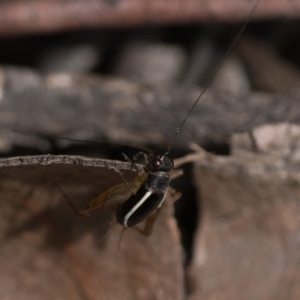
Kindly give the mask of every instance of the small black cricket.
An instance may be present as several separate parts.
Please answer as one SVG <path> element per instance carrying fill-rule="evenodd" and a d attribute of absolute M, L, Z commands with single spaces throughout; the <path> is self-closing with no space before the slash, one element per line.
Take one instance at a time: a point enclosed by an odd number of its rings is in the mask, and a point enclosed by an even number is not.
<path fill-rule="evenodd" d="M 222 65 L 229 55 L 239 39 L 245 28 L 251 19 L 260 1 L 256 0 L 255 4 L 252 8 L 250 13 L 236 37 L 217 67 L 205 85 L 202 91 L 178 127 L 169 144 L 166 152 L 162 155 L 155 155 L 150 151 L 138 153 L 135 157 L 142 155 L 145 160 L 144 172 L 140 172 L 133 161 L 132 161 L 125 155 L 125 159 L 131 163 L 134 168 L 139 172 L 133 181 L 126 182 L 120 171 L 116 170 L 121 176 L 123 181 L 121 184 L 115 185 L 105 191 L 89 203 L 85 209 L 78 210 L 62 190 L 63 195 L 67 198 L 70 205 L 77 214 L 81 216 L 88 216 L 92 211 L 113 207 L 117 207 L 116 218 L 117 222 L 125 228 L 129 227 L 133 227 L 141 222 L 145 221 L 145 226 L 142 232 L 146 235 L 151 234 L 153 225 L 160 211 L 166 196 L 167 192 L 175 192 L 170 186 L 171 180 L 184 174 L 181 169 L 174 169 L 174 165 L 173 161 L 169 156 L 172 147 L 175 140 L 181 129 L 214 78 Z"/>

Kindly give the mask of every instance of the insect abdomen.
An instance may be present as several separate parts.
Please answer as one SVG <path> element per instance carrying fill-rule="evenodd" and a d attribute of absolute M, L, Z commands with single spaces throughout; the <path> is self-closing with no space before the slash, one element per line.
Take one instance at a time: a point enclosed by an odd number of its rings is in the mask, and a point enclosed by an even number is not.
<path fill-rule="evenodd" d="M 154 212 L 155 212 L 157 208 L 161 205 L 164 200 L 166 192 L 162 193 L 158 193 L 148 190 L 145 184 L 144 184 L 135 195 L 133 195 L 123 204 L 118 208 L 117 213 L 117 222 L 126 227 L 132 227 L 136 225 L 141 222 Z"/>

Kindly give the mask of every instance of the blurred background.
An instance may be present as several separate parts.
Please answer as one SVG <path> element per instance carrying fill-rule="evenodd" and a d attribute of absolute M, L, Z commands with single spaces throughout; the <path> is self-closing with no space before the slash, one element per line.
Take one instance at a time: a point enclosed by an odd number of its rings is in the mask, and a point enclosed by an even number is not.
<path fill-rule="evenodd" d="M 71 218 L 67 207 L 63 213 L 60 193 L 51 185 L 31 179 L 40 176 L 52 178 L 52 173 L 58 172 L 59 182 L 74 198 L 84 194 L 85 202 L 96 193 L 86 187 L 93 170 L 64 166 L 57 169 L 40 169 L 31 163 L 21 168 L 14 166 L 9 157 L 29 155 L 80 155 L 96 158 L 122 160 L 123 151 L 130 157 L 140 150 L 129 146 L 146 147 L 162 154 L 180 123 L 231 45 L 254 6 L 255 1 L 237 0 L 140 1 L 132 0 L 69 0 L 18 1 L 0 2 L 0 143 L 2 190 L 4 205 L 1 269 L 0 291 L 1 299 L 17 299 L 26 294 L 29 299 L 128 299 L 254 299 L 297 299 L 300 290 L 295 286 L 298 258 L 290 260 L 290 252 L 285 250 L 286 244 L 269 239 L 270 248 L 278 247 L 274 256 L 276 271 L 261 262 L 268 257 L 269 247 L 255 245 L 258 255 L 241 263 L 242 252 L 259 242 L 247 239 L 239 222 L 232 224 L 231 209 L 217 210 L 219 227 L 229 210 L 228 223 L 240 229 L 240 233 L 224 232 L 219 228 L 212 245 L 205 243 L 212 233 L 204 220 L 206 206 L 214 212 L 216 203 L 212 199 L 232 198 L 249 193 L 249 199 L 260 197 L 247 191 L 249 182 L 240 182 L 244 189 L 235 189 L 232 182 L 252 177 L 253 173 L 240 173 L 249 166 L 240 165 L 243 161 L 251 166 L 257 157 L 226 162 L 216 160 L 200 162 L 197 171 L 190 165 L 183 166 L 185 176 L 171 185 L 183 195 L 176 205 L 176 221 L 181 229 L 177 233 L 177 226 L 167 229 L 173 212 L 166 213 L 158 236 L 148 240 L 134 232 L 125 242 L 123 254 L 116 250 L 116 241 L 108 242 L 108 246 L 89 240 L 89 225 L 94 236 L 98 234 L 96 217 L 86 226 L 82 219 Z M 172 157 L 178 158 L 191 152 L 190 143 L 196 143 L 214 155 L 224 157 L 233 155 L 233 148 L 232 135 L 252 131 L 258 126 L 280 122 L 299 123 L 300 71 L 300 2 L 296 0 L 261 0 L 244 32 L 180 133 L 172 149 Z M 277 179 L 270 177 L 271 161 L 263 171 L 259 169 L 266 162 L 262 159 L 256 167 L 269 181 L 260 189 L 267 191 Z M 286 230 L 290 226 L 294 236 L 287 243 L 295 253 L 298 224 L 286 222 L 278 217 Z M 277 234 L 284 239 L 284 234 L 270 222 L 261 241 Z M 240 248 L 222 248 L 220 234 L 244 246 Z M 19 255 L 19 245 L 32 248 L 26 258 L 20 257 L 12 266 L 6 262 Z M 108 178 L 105 188 L 113 184 L 112 175 L 100 172 L 100 178 Z M 266 219 L 261 214 L 251 226 L 262 231 L 257 224 Z M 283 197 L 291 190 L 285 186 L 280 191 L 271 191 Z M 220 257 L 225 256 L 228 250 L 231 258 L 223 265 Z M 42 231 L 36 237 L 42 240 L 32 243 L 34 230 Z M 291 195 L 292 203 L 288 210 L 293 210 L 297 196 Z M 279 129 L 266 136 L 276 140 Z M 47 229 L 48 235 L 42 230 L 45 222 L 53 229 Z M 212 182 L 224 182 L 224 186 L 216 188 Z M 54 242 L 43 244 L 50 234 Z M 119 261 L 121 270 L 109 262 Z M 234 234 L 241 234 L 245 240 L 235 239 Z M 38 260 L 39 255 L 46 257 L 47 251 L 51 258 Z M 56 275 L 49 278 L 43 275 L 46 271 Z M 163 279 L 157 265 L 166 271 Z M 254 207 L 246 200 L 242 207 Z M 297 173 L 292 183 L 298 187 Z M 163 233 L 172 238 L 167 244 Z M 53 254 L 52 246 L 62 252 Z M 255 260 L 260 262 L 255 268 L 251 263 Z M 60 286 L 57 293 L 53 293 L 53 287 Z M 79 141 L 63 140 L 58 137 L 74 139 Z M 56 264 L 58 258 L 62 261 L 62 266 Z M 36 201 L 43 205 L 37 210 Z M 285 143 L 295 145 L 294 139 Z M 244 278 L 240 273 L 251 273 Z M 84 250 L 80 248 L 87 238 Z M 101 260 L 96 269 L 95 260 Z M 136 281 L 136 286 L 130 283 L 130 279 Z M 265 191 L 262 197 L 270 198 Z M 225 196 L 227 188 L 232 190 Z M 256 191 L 255 185 L 249 189 Z"/>

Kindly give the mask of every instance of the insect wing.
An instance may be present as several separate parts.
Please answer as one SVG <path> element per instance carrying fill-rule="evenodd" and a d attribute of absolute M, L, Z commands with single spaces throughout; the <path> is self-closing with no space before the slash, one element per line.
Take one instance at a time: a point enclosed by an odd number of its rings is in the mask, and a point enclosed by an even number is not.
<path fill-rule="evenodd" d="M 128 186 L 124 183 L 119 184 L 115 185 L 110 188 L 106 190 L 94 199 L 84 210 L 86 214 L 87 214 L 95 210 L 112 207 L 121 204 L 127 200 L 132 194 L 132 192 L 136 192 L 140 187 L 145 180 L 144 176 L 139 175 L 132 181 L 128 182 Z"/>

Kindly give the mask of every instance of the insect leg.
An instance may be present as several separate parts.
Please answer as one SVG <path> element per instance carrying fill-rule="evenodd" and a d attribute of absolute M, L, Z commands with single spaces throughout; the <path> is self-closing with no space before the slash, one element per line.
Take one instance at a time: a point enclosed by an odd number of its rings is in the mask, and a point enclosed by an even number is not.
<path fill-rule="evenodd" d="M 132 192 L 135 193 L 138 189 L 142 183 L 142 182 L 139 176 L 137 176 L 135 180 L 128 183 L 131 187 L 131 189 L 128 189 L 127 185 L 123 183 L 115 185 L 105 191 L 98 196 L 88 204 L 84 210 L 83 210 L 85 214 L 89 214 L 91 212 L 95 210 L 108 208 L 117 206 L 121 204 L 127 200 L 132 194 Z"/>
<path fill-rule="evenodd" d="M 151 235 L 153 227 L 154 224 L 161 211 L 162 205 L 157 209 L 157 210 L 146 219 L 144 228 L 141 230 L 137 228 L 138 231 L 144 235 L 147 236 Z"/>
<path fill-rule="evenodd" d="M 140 171 L 137 167 L 136 165 L 126 154 L 122 153 L 122 154 L 124 158 L 127 162 L 131 163 L 131 167 L 135 169 L 139 174 L 140 172 Z"/>
<path fill-rule="evenodd" d="M 124 226 L 121 233 L 118 243 L 118 250 L 122 249 L 121 248 L 121 243 L 125 232 L 127 228 L 127 227 Z"/>
<path fill-rule="evenodd" d="M 146 180 L 147 176 L 145 173 L 138 169 L 138 168 L 134 162 L 124 153 L 122 153 L 122 154 L 124 158 L 127 162 L 131 163 L 131 168 L 135 169 L 138 173 L 138 176 L 136 176 L 141 178 L 140 181 L 142 182 Z M 136 190 L 134 193 L 131 194 L 135 194 Z"/>
<path fill-rule="evenodd" d="M 78 216 L 86 216 L 88 215 L 84 210 L 80 210 L 74 205 L 73 201 L 72 201 L 58 184 L 52 181 L 53 184 L 56 185 L 56 186 L 60 191 L 63 196 L 67 201 L 70 206 L 73 210 Z"/>
<path fill-rule="evenodd" d="M 183 175 L 184 174 L 182 169 L 174 169 L 169 172 L 169 173 L 171 177 L 172 181 L 173 180 Z"/>
<path fill-rule="evenodd" d="M 143 157 L 145 161 L 145 165 L 148 165 L 148 157 L 146 153 L 144 152 L 137 152 L 139 153 L 135 154 L 133 158 L 135 159 L 133 160 L 137 160 L 140 156 L 144 156 Z"/>
<path fill-rule="evenodd" d="M 174 204 L 180 197 L 181 199 L 182 194 L 181 193 L 176 191 L 174 188 L 170 187 L 169 186 L 168 190 L 167 190 L 170 196 L 169 198 L 172 198 L 170 199 Z"/>
<path fill-rule="evenodd" d="M 168 191 L 173 198 L 177 193 L 177 191 L 173 188 L 169 186 L 168 189 Z"/>
<path fill-rule="evenodd" d="M 113 167 L 112 169 L 111 167 L 112 170 L 119 174 L 125 184 L 131 193 L 134 194 L 135 192 L 133 191 L 124 177 L 122 172 L 119 170 Z"/>
<path fill-rule="evenodd" d="M 68 203 L 78 216 L 88 216 L 92 212 L 96 210 L 104 209 L 120 205 L 124 202 L 134 193 L 139 189 L 144 180 L 138 175 L 134 180 L 127 184 L 132 188 L 129 190 L 126 184 L 123 183 L 115 185 L 110 188 L 106 190 L 90 202 L 85 208 L 80 210 L 75 206 L 70 198 L 66 194 L 59 185 L 55 183 L 55 184 L 59 189 L 65 199 L 67 199 Z"/>

